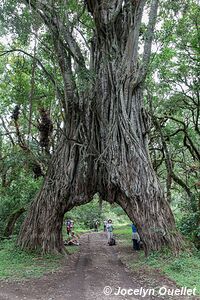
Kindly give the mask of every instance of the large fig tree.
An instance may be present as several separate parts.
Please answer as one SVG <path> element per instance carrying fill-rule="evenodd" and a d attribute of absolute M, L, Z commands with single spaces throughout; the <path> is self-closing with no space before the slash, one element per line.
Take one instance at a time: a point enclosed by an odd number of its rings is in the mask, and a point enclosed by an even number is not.
<path fill-rule="evenodd" d="M 69 6 L 72 1 L 62 0 L 58 1 L 32 0 L 26 0 L 25 4 L 45 25 L 50 35 L 63 83 L 63 90 L 57 87 L 54 80 L 50 78 L 62 103 L 65 124 L 63 133 L 56 151 L 51 160 L 47 174 L 42 188 L 33 202 L 30 210 L 22 227 L 18 242 L 24 249 L 31 249 L 42 248 L 43 252 L 63 250 L 62 231 L 63 216 L 71 208 L 91 200 L 93 195 L 98 191 L 102 198 L 119 204 L 136 224 L 144 244 L 146 253 L 152 250 L 159 250 L 163 246 L 168 246 L 178 253 L 182 246 L 182 240 L 175 228 L 174 218 L 152 166 L 148 153 L 148 143 L 149 117 L 144 108 L 143 97 L 144 82 L 150 60 L 151 48 L 158 7 L 158 0 L 147 1 L 143 0 L 95 0 L 75 1 L 79 7 L 79 11 L 74 18 Z M 139 53 L 140 34 L 143 28 L 141 20 L 148 1 L 149 19 L 143 45 L 143 54 Z M 89 40 L 80 34 L 83 23 L 82 14 L 87 14 L 91 20 L 93 36 Z M 90 49 L 90 59 L 85 53 L 85 48 L 82 44 L 83 41 L 88 42 Z"/>

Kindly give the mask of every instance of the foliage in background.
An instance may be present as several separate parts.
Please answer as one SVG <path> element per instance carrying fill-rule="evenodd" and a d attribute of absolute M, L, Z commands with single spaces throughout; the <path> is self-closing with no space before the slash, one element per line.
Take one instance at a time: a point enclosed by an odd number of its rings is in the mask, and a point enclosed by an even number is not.
<path fill-rule="evenodd" d="M 2 176 L 1 178 L 0 193 L 0 236 L 3 236 L 6 225 L 11 214 L 22 208 L 26 210 L 41 186 L 42 180 L 41 178 L 35 179 L 32 173 L 30 172 L 29 165 L 24 158 L 23 154 L 15 148 L 16 149 L 10 149 L 6 148 L 8 149 L 4 149 L 4 159 L 0 161 L 0 168 Z M 23 220 L 25 216 L 25 212 L 19 219 L 16 224 L 13 234 L 17 234 L 18 233 Z"/>
<path fill-rule="evenodd" d="M 120 206 L 103 201 L 102 203 L 100 202 L 98 196 L 95 196 L 93 200 L 89 203 L 78 207 L 73 208 L 71 211 L 67 212 L 65 216 L 65 220 L 68 219 L 72 219 L 74 222 L 74 229 L 75 231 L 81 229 L 90 229 L 94 228 L 94 223 L 98 220 L 102 229 L 103 225 L 103 221 L 105 220 L 112 219 L 114 226 L 120 224 L 125 224 L 130 222 L 129 218 L 127 216 Z"/>
<path fill-rule="evenodd" d="M 189 236 L 195 243 L 197 247 L 200 247 L 200 183 L 199 179 L 200 169 L 200 101 L 199 87 L 200 69 L 200 28 L 198 22 L 200 16 L 200 12 L 198 2 L 194 0 L 177 2 L 176 5 L 171 6 L 171 2 L 161 6 L 160 13 L 160 22 L 158 25 L 152 58 L 151 66 L 147 80 L 147 86 L 146 97 L 147 107 L 152 119 L 152 128 L 150 134 L 150 153 L 153 165 L 165 189 L 166 195 L 173 208 L 176 207 L 175 213 L 178 226 L 184 235 Z"/>
<path fill-rule="evenodd" d="M 0 208 L 0 236 L 4 235 L 3 234 L 9 218 L 11 214 L 23 207 L 27 210 L 29 205 L 38 191 L 41 185 L 41 181 L 40 179 L 36 180 L 29 174 L 23 173 L 21 175 L 20 173 L 18 179 L 13 181 L 8 191 L 5 192 L 5 189 L 1 188 L 0 191 L 1 195 Z M 24 219 L 25 215 L 25 212 L 18 220 L 15 226 L 15 230 L 14 230 L 13 234 L 18 234 L 20 229 L 20 227 Z"/>

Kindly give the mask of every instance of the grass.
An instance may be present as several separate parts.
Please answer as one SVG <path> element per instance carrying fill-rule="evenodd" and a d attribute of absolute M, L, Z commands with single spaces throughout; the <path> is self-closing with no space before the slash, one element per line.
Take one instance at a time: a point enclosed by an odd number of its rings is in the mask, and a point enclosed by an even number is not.
<path fill-rule="evenodd" d="M 179 257 L 173 257 L 169 254 L 164 255 L 163 253 L 153 254 L 148 258 L 146 260 L 143 256 L 143 260 L 147 262 L 148 265 L 154 268 L 158 268 L 162 270 L 164 274 L 168 275 L 168 277 L 174 280 L 180 286 L 185 286 L 191 288 L 195 288 L 196 286 L 198 294 L 200 294 L 200 278 L 199 274 L 200 266 L 200 258 L 198 254 L 194 254 L 186 253 L 183 252 Z"/>
<path fill-rule="evenodd" d="M 71 245 L 66 247 L 67 254 L 69 254 L 70 255 L 75 253 L 79 251 L 80 247 L 79 249 L 79 246 L 73 246 Z"/>
<path fill-rule="evenodd" d="M 115 229 L 114 231 L 116 235 L 117 235 L 123 239 L 126 240 L 130 240 L 132 235 L 132 231 L 131 226 L 127 225 L 118 225 Z"/>
<path fill-rule="evenodd" d="M 22 251 L 17 247 L 14 240 L 0 241 L 0 279 L 8 279 L 17 280 L 35 277 L 39 277 L 46 273 L 53 273 L 60 268 L 63 257 L 62 255 L 48 255 L 42 256 L 35 253 Z"/>
<path fill-rule="evenodd" d="M 53 273 L 60 269 L 62 265 L 64 257 L 63 255 L 45 255 L 41 256 L 41 255 L 34 252 L 26 252 L 21 250 L 16 246 L 15 239 L 7 240 L 0 241 L 0 279 L 14 280 L 29 279 L 27 278 L 40 277 L 47 273 Z M 79 247 L 75 246 L 66 247 L 67 254 L 71 255 L 79 251 Z M 79 234 L 78 235 L 82 234 L 87 231 L 79 228 L 75 231 Z M 65 228 L 63 228 L 63 238 L 67 237 Z"/>
<path fill-rule="evenodd" d="M 138 260 L 130 261 L 130 259 L 125 261 L 132 269 L 140 271 L 146 267 L 154 269 L 160 269 L 161 273 L 165 275 L 176 282 L 178 286 L 182 287 L 194 288 L 196 287 L 198 295 L 200 292 L 200 278 L 199 274 L 200 266 L 200 253 L 198 252 L 190 253 L 182 252 L 179 257 L 174 257 L 169 251 L 152 253 L 148 258 L 145 257 L 143 251 L 138 253 Z M 115 229 L 115 233 L 119 241 L 120 245 L 125 247 L 130 246 L 132 249 L 132 242 L 131 238 L 132 232 L 130 226 L 124 226 L 122 227 L 118 227 Z"/>

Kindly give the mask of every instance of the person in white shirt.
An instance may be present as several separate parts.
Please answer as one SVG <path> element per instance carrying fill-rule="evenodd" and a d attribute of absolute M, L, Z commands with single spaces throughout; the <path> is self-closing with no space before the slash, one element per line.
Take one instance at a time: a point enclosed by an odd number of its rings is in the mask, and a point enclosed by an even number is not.
<path fill-rule="evenodd" d="M 108 243 L 109 245 L 113 237 L 113 228 L 114 230 L 113 226 L 112 221 L 113 220 L 109 219 L 106 226 L 108 241 Z"/>
<path fill-rule="evenodd" d="M 107 224 L 107 220 L 104 220 L 103 225 L 104 223 L 104 232 L 106 232 Z"/>

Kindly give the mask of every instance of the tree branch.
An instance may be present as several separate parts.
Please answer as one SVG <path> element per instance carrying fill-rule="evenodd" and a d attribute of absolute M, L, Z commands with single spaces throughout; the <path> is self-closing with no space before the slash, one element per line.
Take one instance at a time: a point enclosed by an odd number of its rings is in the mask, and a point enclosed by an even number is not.
<path fill-rule="evenodd" d="M 68 51 L 79 65 L 83 68 L 87 68 L 85 66 L 85 61 L 80 48 L 77 42 L 73 36 L 72 31 L 68 30 L 72 27 L 66 12 L 65 15 L 66 16 L 65 20 L 68 24 L 67 25 L 63 23 L 57 14 L 55 7 L 48 5 L 46 1 L 37 1 L 34 5 L 34 1 L 28 0 L 24 0 L 26 4 L 29 4 L 33 8 L 36 13 L 40 15 L 40 16 L 51 31 L 53 33 L 54 33 L 57 37 L 67 49 Z M 64 44 L 64 40 L 65 42 L 67 44 Z"/>
<path fill-rule="evenodd" d="M 137 2 L 135 9 L 135 11 L 133 17 L 133 23 L 131 27 L 130 25 L 130 31 L 127 40 L 126 48 L 123 59 L 124 63 L 127 61 L 129 62 L 130 68 L 135 67 L 137 66 L 132 66 L 133 62 L 135 62 L 137 61 L 138 49 L 138 45 L 140 29 L 143 11 L 146 0 L 142 0 Z"/>
<path fill-rule="evenodd" d="M 4 135 L 8 135 L 11 142 L 13 146 L 15 145 L 14 141 L 11 135 L 11 133 L 12 133 L 14 132 L 10 132 L 6 126 L 5 122 L 4 121 L 3 117 L 0 116 L 1 121 L 4 129 L 5 129 L 6 133 L 5 134 L 1 134 L 1 136 Z"/>
<path fill-rule="evenodd" d="M 149 21 L 147 29 L 145 42 L 144 47 L 143 57 L 142 68 L 142 79 L 144 79 L 147 73 L 148 68 L 150 60 L 151 50 L 153 40 L 154 36 L 154 31 L 156 23 L 157 17 L 158 6 L 159 0 L 152 0 L 151 8 L 150 10 Z"/>

